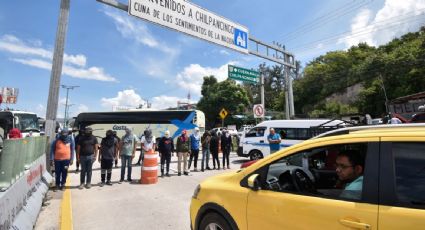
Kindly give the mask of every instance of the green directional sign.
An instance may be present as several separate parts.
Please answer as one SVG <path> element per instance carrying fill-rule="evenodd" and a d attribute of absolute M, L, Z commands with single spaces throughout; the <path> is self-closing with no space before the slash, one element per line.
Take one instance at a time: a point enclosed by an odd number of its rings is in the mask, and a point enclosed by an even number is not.
<path fill-rule="evenodd" d="M 232 65 L 228 65 L 228 77 L 232 79 L 237 80 L 254 83 L 259 83 L 260 79 L 260 73 L 256 71 L 251 70 L 238 67 Z"/>

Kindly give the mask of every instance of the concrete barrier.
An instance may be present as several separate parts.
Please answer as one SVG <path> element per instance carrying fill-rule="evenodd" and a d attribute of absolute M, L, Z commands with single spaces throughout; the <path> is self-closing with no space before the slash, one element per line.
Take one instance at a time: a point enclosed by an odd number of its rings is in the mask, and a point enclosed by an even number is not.
<path fill-rule="evenodd" d="M 15 229 L 32 229 L 36 221 L 41 208 L 43 199 L 49 188 L 49 185 L 52 180 L 51 175 L 46 170 L 46 156 L 42 155 L 29 166 L 28 170 L 24 171 L 22 176 L 6 190 L 0 193 L 0 230 Z"/>

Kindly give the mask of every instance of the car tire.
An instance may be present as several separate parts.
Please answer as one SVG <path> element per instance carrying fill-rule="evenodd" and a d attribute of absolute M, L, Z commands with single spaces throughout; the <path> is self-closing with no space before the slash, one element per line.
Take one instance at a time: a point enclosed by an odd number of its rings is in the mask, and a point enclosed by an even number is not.
<path fill-rule="evenodd" d="M 263 158 L 263 154 L 258 150 L 252 150 L 250 153 L 250 160 L 257 160 Z"/>
<path fill-rule="evenodd" d="M 232 230 L 232 229 L 230 225 L 222 216 L 215 212 L 211 212 L 207 214 L 206 214 L 201 221 L 199 226 L 199 230 Z"/>

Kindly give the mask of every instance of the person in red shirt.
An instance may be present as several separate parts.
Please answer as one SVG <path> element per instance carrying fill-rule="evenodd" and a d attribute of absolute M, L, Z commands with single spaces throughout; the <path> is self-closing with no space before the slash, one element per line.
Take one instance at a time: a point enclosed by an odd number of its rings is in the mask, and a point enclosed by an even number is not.
<path fill-rule="evenodd" d="M 20 130 L 17 128 L 13 128 L 9 131 L 8 135 L 10 140 L 11 139 L 17 139 L 22 138 L 22 134 Z"/>

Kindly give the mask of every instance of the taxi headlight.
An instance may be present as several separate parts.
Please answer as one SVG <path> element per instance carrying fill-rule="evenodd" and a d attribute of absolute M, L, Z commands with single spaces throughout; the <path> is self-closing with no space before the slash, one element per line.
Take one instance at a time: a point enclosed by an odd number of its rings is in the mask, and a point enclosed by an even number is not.
<path fill-rule="evenodd" d="M 198 184 L 194 191 L 192 198 L 197 199 L 197 197 L 201 189 L 201 186 Z"/>

